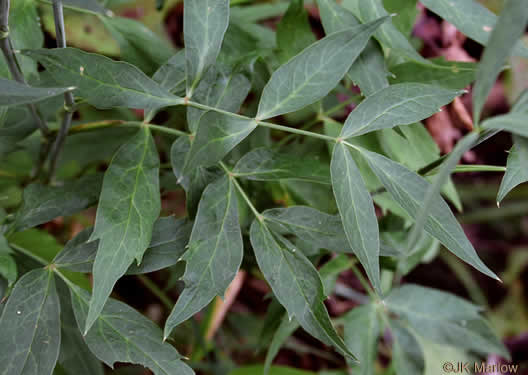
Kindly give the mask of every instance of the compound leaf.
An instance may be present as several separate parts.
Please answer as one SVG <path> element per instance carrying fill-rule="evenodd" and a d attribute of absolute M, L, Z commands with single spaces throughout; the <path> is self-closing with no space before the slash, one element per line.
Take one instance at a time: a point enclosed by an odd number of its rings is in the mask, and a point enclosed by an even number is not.
<path fill-rule="evenodd" d="M 117 280 L 124 274 L 135 258 L 139 266 L 143 255 L 151 240 L 154 222 L 158 218 L 160 210 L 159 175 L 159 157 L 149 129 L 145 126 L 140 129 L 135 136 L 122 146 L 118 150 L 105 174 L 94 230 L 89 241 L 100 240 L 93 268 L 94 290 L 86 323 L 85 331 L 88 331 L 99 315 Z"/>
<path fill-rule="evenodd" d="M 186 268 L 183 277 L 185 288 L 166 322 L 164 336 L 168 337 L 173 328 L 204 308 L 217 295 L 222 296 L 238 271 L 242 260 L 243 252 L 243 245 L 238 216 L 237 198 L 234 186 L 229 177 L 225 176 L 206 188 L 198 207 L 198 211 L 189 242 L 189 250 L 184 254 L 183 259 L 186 263 Z"/>
<path fill-rule="evenodd" d="M 5 306 L 0 322 L 0 348 L 1 346 L 0 357 L 2 368 L 0 375 L 51 375 L 58 359 L 61 338 L 60 331 L 60 304 L 53 275 L 50 271 L 43 269 L 36 269 L 25 274 L 17 283 Z"/>
<path fill-rule="evenodd" d="M 257 118 L 261 120 L 298 110 L 314 102 L 328 94 L 337 84 L 341 80 L 352 64 L 364 48 L 373 32 L 389 18 L 383 17 L 372 22 L 329 35 L 313 44 L 275 71 L 263 91 L 258 110 Z"/>

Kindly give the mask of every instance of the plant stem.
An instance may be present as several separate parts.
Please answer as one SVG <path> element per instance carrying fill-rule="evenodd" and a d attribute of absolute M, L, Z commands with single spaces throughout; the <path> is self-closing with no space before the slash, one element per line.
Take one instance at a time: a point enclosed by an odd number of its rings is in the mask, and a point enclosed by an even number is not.
<path fill-rule="evenodd" d="M 323 121 L 330 116 L 341 110 L 350 104 L 356 102 L 358 95 L 351 97 L 326 111 L 321 113 L 318 113 L 315 118 L 310 121 L 300 128 L 302 130 L 309 130 L 313 126 Z M 298 135 L 299 134 L 290 134 L 279 141 L 276 145 L 277 148 L 282 146 Z"/>
<path fill-rule="evenodd" d="M 352 263 L 350 267 L 361 284 L 365 290 L 373 300 L 377 301 L 379 298 L 374 291 L 367 280 L 366 279 L 356 265 L 356 264 Z"/>
<path fill-rule="evenodd" d="M 49 180 L 53 179 L 56 172 L 59 157 L 72 122 L 74 110 L 74 98 L 72 93 L 69 91 L 64 94 L 64 106 L 65 112 L 59 132 L 51 149 L 50 160 Z M 53 10 L 55 25 L 57 45 L 58 48 L 67 48 L 64 22 L 63 7 L 62 0 L 53 0 Z"/>
<path fill-rule="evenodd" d="M 307 131 L 295 128 L 288 127 L 271 123 L 261 121 L 257 121 L 258 125 L 261 126 L 273 129 L 291 133 L 308 136 L 315 138 L 321 139 L 327 141 L 336 142 L 336 138 L 321 134 Z"/>
<path fill-rule="evenodd" d="M 91 10 L 83 8 L 76 7 L 71 5 L 64 5 L 63 7 L 70 10 L 76 11 L 82 13 L 90 14 L 99 17 L 101 17 L 101 14 Z M 36 0 L 39 2 L 43 4 L 49 5 L 53 5 L 53 3 L 51 1 L 47 0 Z"/>
<path fill-rule="evenodd" d="M 138 128 L 142 126 L 148 126 L 152 131 L 156 131 L 177 136 L 190 136 L 190 134 L 183 131 L 162 126 L 158 125 L 134 121 L 129 122 L 121 120 L 107 120 L 90 123 L 82 124 L 71 127 L 69 134 L 74 134 L 86 132 L 95 131 L 101 129 L 110 128 L 118 126 L 123 127 L 133 127 Z"/>
<path fill-rule="evenodd" d="M 254 206 L 249 198 L 243 189 L 239 184 L 234 174 L 227 167 L 224 163 L 220 161 L 219 164 L 224 170 L 228 175 L 231 180 L 243 198 L 257 219 L 261 222 L 263 222 L 264 218 L 263 217 Z"/>
<path fill-rule="evenodd" d="M 261 126 L 295 134 L 308 136 L 325 140 L 335 142 L 335 138 L 324 135 L 295 128 L 288 127 L 267 122 L 261 121 L 245 116 L 237 114 L 227 111 L 213 107 L 205 105 L 191 101 L 186 101 L 185 104 L 195 108 L 201 109 L 207 111 L 213 111 L 229 116 L 241 119 L 250 120 L 255 120 L 259 126 Z"/>
<path fill-rule="evenodd" d="M 137 275 L 137 277 L 147 289 L 161 301 L 166 308 L 170 311 L 174 307 L 174 303 L 172 301 L 163 290 L 160 289 L 154 282 L 144 275 L 139 274 L 141 275 Z"/>

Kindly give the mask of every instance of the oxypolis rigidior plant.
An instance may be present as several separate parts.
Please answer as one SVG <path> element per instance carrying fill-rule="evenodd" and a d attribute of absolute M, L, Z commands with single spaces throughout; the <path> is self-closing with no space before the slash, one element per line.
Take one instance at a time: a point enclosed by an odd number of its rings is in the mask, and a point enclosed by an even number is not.
<path fill-rule="evenodd" d="M 258 24 L 260 7 L 227 0 L 184 0 L 184 50 L 177 51 L 136 21 L 117 17 L 95 0 L 0 0 L 0 40 L 3 57 L 0 67 L 0 156 L 7 169 L 23 155 L 30 155 L 31 175 L 9 180 L 14 186 L 23 187 L 23 199 L 16 209 L 0 212 L 0 310 L 0 374 L 103 374 L 102 363 L 128 362 L 143 365 L 157 374 L 193 374 L 193 370 L 176 350 L 179 340 L 169 340 L 180 326 L 224 293 L 242 267 L 259 273 L 273 291 L 273 306 L 278 312 L 265 371 L 284 340 L 299 327 L 344 356 L 354 373 L 373 374 L 378 340 L 385 330 L 391 333 L 392 370 L 399 375 L 423 374 L 427 365 L 423 347 L 429 343 L 449 346 L 480 357 L 492 352 L 507 358 L 509 354 L 480 313 L 480 308 L 454 295 L 416 285 L 400 283 L 401 278 L 441 245 L 462 260 L 492 278 L 499 279 L 480 259 L 442 195 L 457 209 L 460 202 L 450 176 L 464 153 L 502 130 L 514 133 L 515 144 L 509 158 L 498 202 L 515 186 L 527 180 L 528 94 L 523 93 L 509 114 L 482 120 L 483 104 L 509 55 L 528 56 L 528 48 L 519 41 L 528 21 L 528 5 L 525 0 L 508 0 L 498 17 L 474 0 L 423 0 L 422 4 L 486 47 L 480 64 L 423 59 L 384 9 L 381 0 L 316 0 L 326 36 L 318 41 L 311 30 L 302 0 L 270 6 L 286 11 L 275 32 Z M 180 276 L 184 286 L 162 329 L 128 305 L 110 297 L 116 282 L 125 275 L 139 275 L 167 268 L 177 276 L 176 263 L 185 264 Z M 473 82 L 473 129 L 443 158 L 421 122 L 458 97 Z M 119 43 L 122 62 L 67 46 L 63 10 L 94 15 Z M 97 204 L 95 225 L 80 232 L 60 251 L 44 251 L 33 228 L 61 216 L 67 217 Z M 337 274 L 353 268 L 369 295 L 337 323 L 344 328 L 344 339 L 322 303 L 333 291 Z M 185 190 L 187 217 L 161 217 L 161 191 Z M 38 8 L 53 9 L 57 47 L 44 50 Z M 338 103 L 335 92 L 349 92 L 352 81 L 362 92 Z M 342 124 L 335 120 L 349 103 L 358 104 Z M 124 108 L 143 110 L 144 120 L 136 121 Z M 91 113 L 89 121 L 77 121 L 75 114 Z M 276 192 L 289 198 L 277 205 Z M 92 273 L 93 286 L 88 285 L 85 273 Z M 97 166 L 111 159 L 104 173 Z M 170 160 L 169 168 L 160 163 L 160 157 Z M 393 225 L 378 225 L 382 216 Z"/>

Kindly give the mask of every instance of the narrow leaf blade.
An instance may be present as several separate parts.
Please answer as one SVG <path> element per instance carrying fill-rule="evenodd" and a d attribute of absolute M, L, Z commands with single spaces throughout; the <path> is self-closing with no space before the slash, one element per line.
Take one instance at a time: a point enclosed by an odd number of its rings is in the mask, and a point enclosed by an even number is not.
<path fill-rule="evenodd" d="M 488 96 L 498 76 L 502 69 L 503 64 L 510 55 L 516 43 L 523 34 L 528 21 L 528 7 L 525 0 L 508 0 L 505 5 L 491 34 L 486 48 L 484 51 L 477 73 L 477 78 L 475 86 L 473 89 L 473 122 L 479 123 L 483 107 Z"/>
<path fill-rule="evenodd" d="M 408 212 L 411 217 L 415 217 L 424 201 L 427 190 L 431 184 L 414 172 L 399 164 L 383 156 L 360 148 L 362 154 L 365 158 L 376 175 L 398 204 Z M 481 260 L 448 206 L 439 194 L 434 199 L 424 227 L 426 231 L 441 242 L 451 252 L 481 272 L 497 280 L 498 278 Z"/>
<path fill-rule="evenodd" d="M 0 322 L 0 329 L 2 333 L 0 337 L 0 358 L 2 365 L 1 375 L 29 375 L 33 374 L 51 375 L 57 361 L 61 339 L 60 330 L 60 305 L 52 273 L 44 269 L 36 269 L 25 274 L 17 283 L 4 309 Z"/>
<path fill-rule="evenodd" d="M 502 180 L 497 197 L 497 201 L 499 204 L 511 190 L 520 184 L 528 181 L 528 139 L 523 137 L 514 137 L 514 145 L 509 152 L 507 162 L 506 171 Z"/>
<path fill-rule="evenodd" d="M 188 375 L 195 374 L 181 359 L 182 358 L 173 346 L 163 341 L 161 331 L 154 323 L 124 303 L 109 298 L 100 316 L 96 319 L 94 329 L 90 330 L 84 338 L 86 343 L 92 352 L 102 361 L 111 367 L 117 362 L 125 362 L 139 364 L 148 368 L 153 371 L 155 375 L 171 375 L 175 374 Z M 87 292 L 79 288 L 71 288 L 72 305 L 79 328 L 84 327 L 88 312 L 90 297 Z"/>
<path fill-rule="evenodd" d="M 377 92 L 364 100 L 347 118 L 340 136 L 345 139 L 381 129 L 391 128 L 398 125 L 409 125 L 429 117 L 439 111 L 440 107 L 449 103 L 457 96 L 463 93 L 463 91 L 446 89 L 435 86 L 416 83 L 403 83 L 390 86 Z"/>
<path fill-rule="evenodd" d="M 290 317 L 295 317 L 301 326 L 312 335 L 326 344 L 331 345 L 345 355 L 353 359 L 355 358 L 333 327 L 323 301 L 325 297 L 323 285 L 317 271 L 307 258 L 284 239 L 276 240 L 265 224 L 255 220 L 251 226 L 250 233 L 250 239 L 260 268 L 278 300 L 286 309 Z"/>
<path fill-rule="evenodd" d="M 337 84 L 349 69 L 351 65 L 365 47 L 371 35 L 383 22 L 387 21 L 388 17 L 384 17 L 370 23 L 354 27 L 328 36 L 311 45 L 274 72 L 270 80 L 265 87 L 259 105 L 257 118 L 261 120 L 273 117 L 282 114 L 298 110 L 314 102 L 328 94 Z"/>
<path fill-rule="evenodd" d="M 192 97 L 194 90 L 202 77 L 209 67 L 214 64 L 219 53 L 222 44 L 223 38 L 229 23 L 229 0 L 194 0 L 184 2 L 184 35 L 186 60 L 187 92 L 187 97 Z"/>
<path fill-rule="evenodd" d="M 182 279 L 185 284 L 185 288 L 166 322 L 164 336 L 168 337 L 173 328 L 204 308 L 217 295 L 222 296 L 238 271 L 242 260 L 243 252 L 242 236 L 238 219 L 237 199 L 234 186 L 230 179 L 226 176 L 207 187 L 202 197 L 189 243 L 189 249 L 182 259 L 186 261 L 185 273 Z"/>
<path fill-rule="evenodd" d="M 135 258 L 139 264 L 151 239 L 154 222 L 158 218 L 160 210 L 159 177 L 159 157 L 148 127 L 142 127 L 134 137 L 126 143 L 118 150 L 105 174 L 94 230 L 90 240 L 99 240 L 99 246 L 93 268 L 94 290 L 86 323 L 85 332 L 89 330 L 101 311 L 116 282 L 127 270 Z"/>
<path fill-rule="evenodd" d="M 73 89 L 74 87 L 56 88 L 31 87 L 8 79 L 0 78 L 0 106 L 13 106 L 38 102 L 46 99 L 60 95 Z"/>
<path fill-rule="evenodd" d="M 119 107 L 147 109 L 156 109 L 162 107 L 181 104 L 183 99 L 173 95 L 134 66 L 124 62 L 117 62 L 101 55 L 89 53 L 73 48 L 25 50 L 24 54 L 40 62 L 58 83 L 72 85 L 76 87 L 75 93 L 83 98 L 92 105 L 100 109 Z"/>
<path fill-rule="evenodd" d="M 379 272 L 379 229 L 372 199 L 364 183 L 359 170 L 349 151 L 343 143 L 337 143 L 334 148 L 331 165 L 332 185 L 337 204 L 349 244 L 365 269 L 369 278 L 377 292 L 381 294 L 381 286 Z"/>
<path fill-rule="evenodd" d="M 498 17 L 483 5 L 477 1 L 473 0 L 458 0 L 454 2 L 450 0 L 422 0 L 421 2 L 430 10 L 458 28 L 465 35 L 483 45 L 487 45 L 491 32 L 495 26 Z M 528 57 L 528 48 L 519 41 L 515 45 L 514 53 L 519 56 Z"/>

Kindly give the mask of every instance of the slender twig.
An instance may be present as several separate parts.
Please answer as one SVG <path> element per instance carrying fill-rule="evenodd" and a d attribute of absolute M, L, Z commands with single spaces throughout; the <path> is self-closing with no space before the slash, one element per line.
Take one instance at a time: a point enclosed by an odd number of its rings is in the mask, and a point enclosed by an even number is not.
<path fill-rule="evenodd" d="M 74 108 L 74 98 L 72 93 L 69 91 L 64 94 L 64 108 L 65 112 L 59 132 L 52 147 L 50 155 L 50 159 L 49 180 L 53 179 L 57 168 L 59 157 L 67 135 L 72 123 Z M 64 22 L 63 7 L 62 0 L 53 0 L 53 9 L 55 24 L 57 47 L 60 48 L 67 48 Z"/>
<path fill-rule="evenodd" d="M 22 84 L 27 84 L 14 51 L 11 39 L 9 36 L 9 18 L 10 0 L 0 0 L 0 48 L 4 56 L 13 79 Z M 45 119 L 34 104 L 30 102 L 27 106 L 34 120 L 41 132 L 44 138 L 42 141 L 39 157 L 39 161 L 35 169 L 32 173 L 32 176 L 37 176 L 39 175 L 46 158 L 50 146 L 49 135 L 49 127 L 48 127 Z"/>

